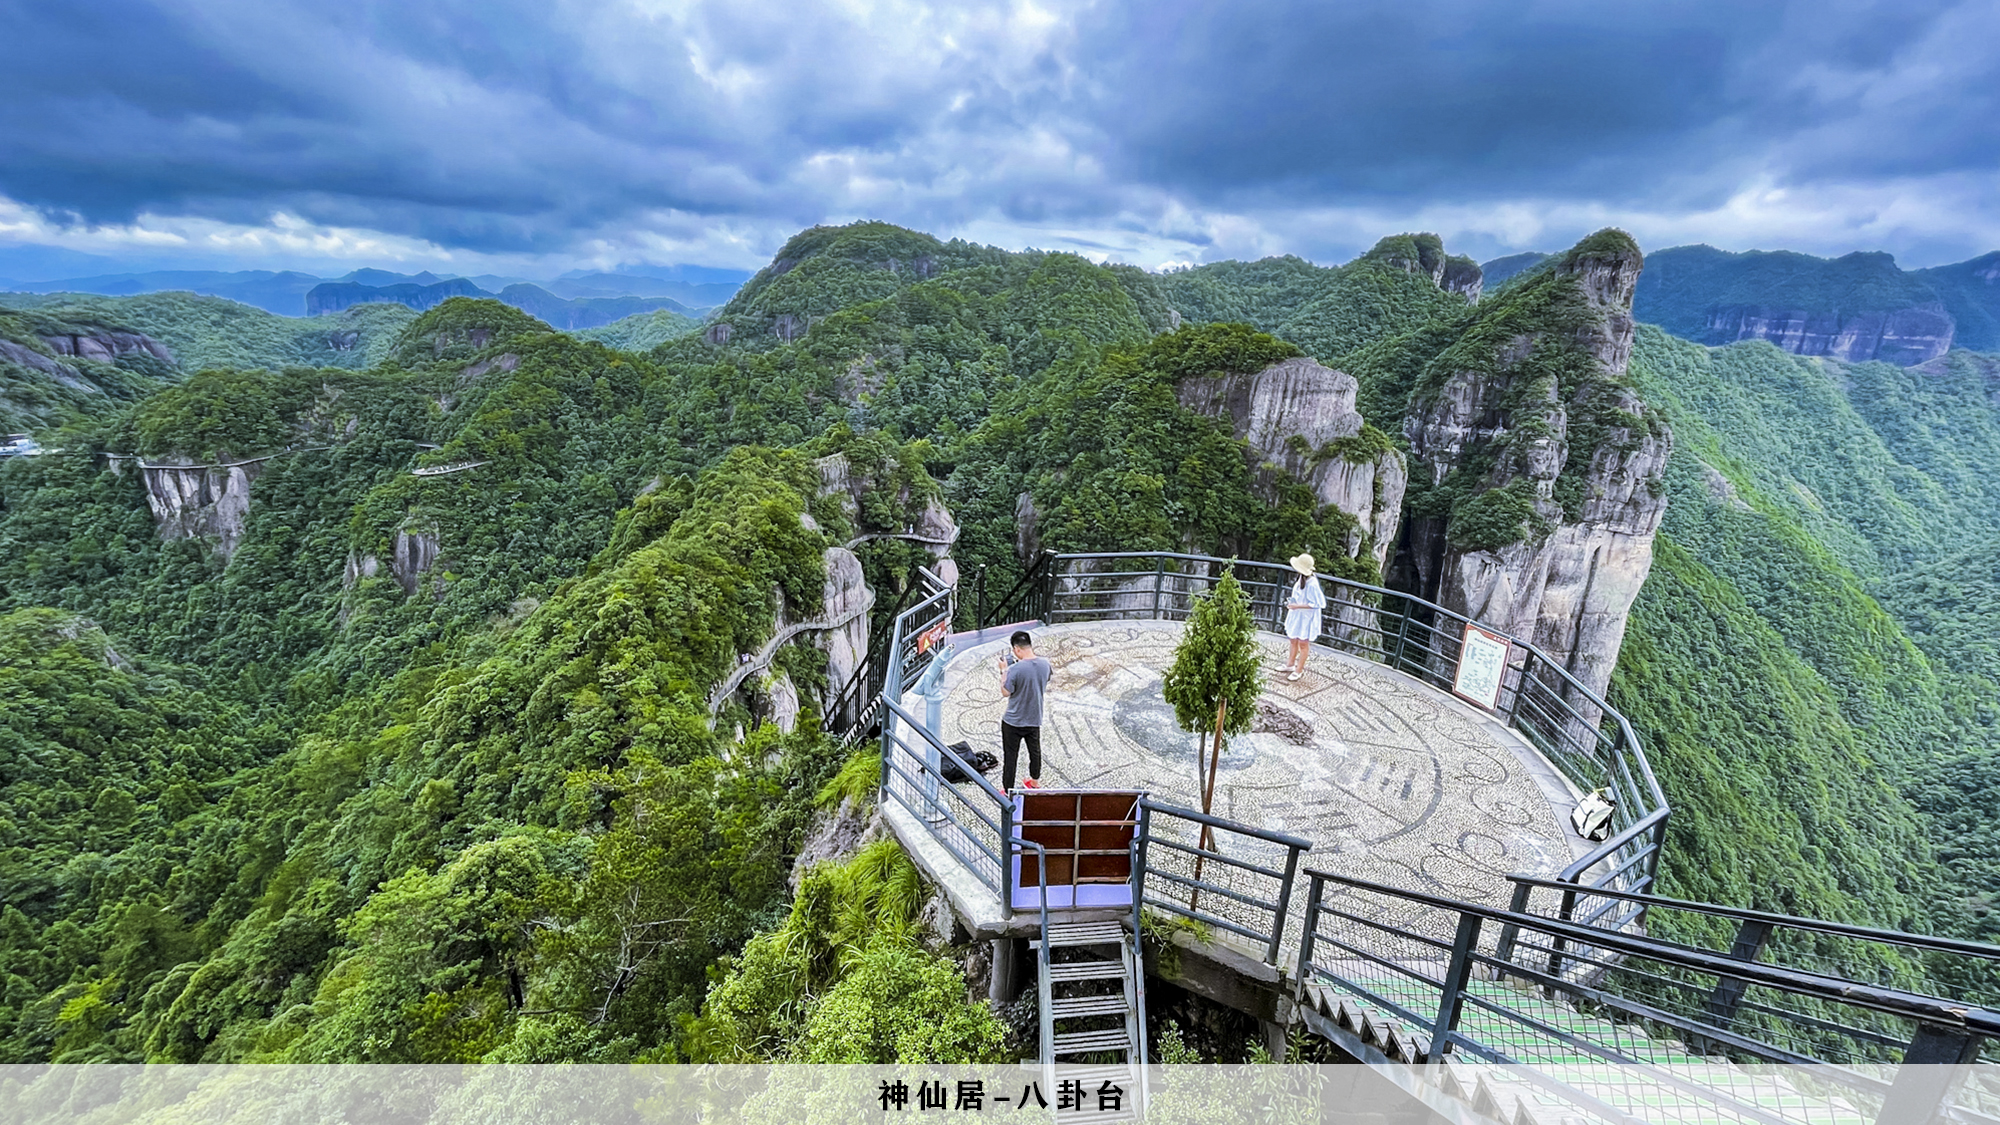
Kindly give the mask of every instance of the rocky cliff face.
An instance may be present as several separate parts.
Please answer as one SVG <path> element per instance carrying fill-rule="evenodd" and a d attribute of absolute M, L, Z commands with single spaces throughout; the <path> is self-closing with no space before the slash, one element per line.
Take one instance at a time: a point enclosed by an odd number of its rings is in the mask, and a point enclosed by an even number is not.
<path fill-rule="evenodd" d="M 1594 236 L 1568 254 L 1553 275 L 1511 293 L 1491 324 L 1477 324 L 1437 360 L 1462 362 L 1415 395 L 1405 426 L 1414 465 L 1428 485 L 1413 506 L 1403 560 L 1404 577 L 1421 595 L 1536 644 L 1600 695 L 1608 683 L 1632 603 L 1649 570 L 1654 536 L 1666 507 L 1661 483 L 1672 436 L 1658 416 L 1624 382 L 1634 334 L 1630 303 L 1643 259 L 1627 237 L 1609 232 Z"/>
<path fill-rule="evenodd" d="M 163 464 L 142 464 L 141 473 L 150 509 L 162 539 L 204 538 L 211 540 L 216 554 L 226 563 L 240 544 L 249 507 L 251 485 L 263 470 L 264 462 L 254 461 L 222 466 Z"/>
<path fill-rule="evenodd" d="M 872 539 L 895 538 L 916 543 L 931 556 L 930 568 L 948 583 L 957 580 L 957 568 L 949 554 L 960 530 L 941 500 L 913 495 L 909 487 L 886 480 L 888 466 L 857 466 L 841 453 L 817 461 L 820 478 L 817 497 L 834 502 L 860 534 L 848 544 L 828 547 L 823 556 L 825 577 L 820 604 L 780 608 L 778 636 L 797 635 L 797 643 L 811 643 L 826 653 L 828 694 L 842 691 L 867 658 L 871 639 L 870 611 L 876 597 L 854 548 Z M 749 701 L 753 713 L 786 729 L 797 720 L 800 706 L 797 686 L 786 675 L 777 674 L 755 688 Z M 894 489 L 887 499 L 905 522 L 899 527 L 871 527 L 863 514 L 863 497 L 882 489 Z M 807 515 L 808 527 L 819 526 Z M 757 657 L 768 663 L 769 653 Z"/>
<path fill-rule="evenodd" d="M 869 615 L 864 610 L 873 603 L 873 595 L 865 580 L 863 568 L 858 556 L 844 548 L 829 548 L 824 557 L 826 577 L 823 593 L 823 620 L 847 620 L 847 624 L 821 634 L 820 643 L 827 655 L 829 689 L 838 692 L 850 681 L 867 656 L 870 637 Z"/>
<path fill-rule="evenodd" d="M 172 353 L 163 343 L 143 334 L 107 330 L 99 332 L 58 335 L 41 337 L 44 344 L 57 354 L 111 363 L 123 354 L 143 353 L 168 363 L 175 362 Z"/>
<path fill-rule="evenodd" d="M 92 392 L 100 390 L 77 367 L 56 357 L 69 357 L 111 364 L 127 354 L 140 354 L 152 357 L 170 365 L 176 361 L 164 343 L 145 335 L 106 329 L 94 332 L 37 336 L 26 342 L 0 339 L 0 360 L 47 375 L 68 388 Z M 31 345 L 37 341 L 46 352 Z"/>
<path fill-rule="evenodd" d="M 1349 544 L 1350 558 L 1368 553 L 1380 573 L 1396 540 L 1407 477 L 1403 456 L 1385 443 L 1377 449 L 1362 439 L 1363 421 L 1356 409 L 1357 381 L 1351 376 L 1302 357 L 1281 361 L 1257 373 L 1199 377 L 1183 380 L 1176 389 L 1181 404 L 1191 410 L 1229 421 L 1235 436 L 1246 442 L 1255 461 L 1309 485 L 1320 503 L 1332 505 L 1354 517 L 1362 531 Z"/>
<path fill-rule="evenodd" d="M 1847 362 L 1881 361 L 1908 367 L 1943 355 L 1952 345 L 1956 325 L 1941 303 L 1934 302 L 1907 308 L 1850 313 L 1827 310 L 1813 311 L 1755 306 L 1728 306 L 1710 310 L 1705 343 L 1722 344 L 1749 339 L 1765 339 L 1793 354 L 1828 357 Z"/>
<path fill-rule="evenodd" d="M 1426 276 L 1441 290 L 1462 294 L 1473 304 L 1479 300 L 1483 284 L 1483 273 L 1480 265 L 1468 257 L 1446 255 L 1440 236 L 1430 233 L 1396 235 L 1383 238 L 1363 258 L 1413 275 Z"/>

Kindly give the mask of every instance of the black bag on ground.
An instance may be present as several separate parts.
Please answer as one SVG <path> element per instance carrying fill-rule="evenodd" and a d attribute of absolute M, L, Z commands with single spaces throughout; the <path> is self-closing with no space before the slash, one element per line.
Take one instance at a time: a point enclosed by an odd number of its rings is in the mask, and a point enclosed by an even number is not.
<path fill-rule="evenodd" d="M 982 774 L 991 772 L 999 763 L 998 758 L 990 751 L 974 750 L 968 742 L 962 741 L 950 745 L 949 749 L 968 764 Z M 947 759 L 942 762 L 941 776 L 946 782 L 957 783 L 969 782 L 971 778 L 953 761 Z"/>

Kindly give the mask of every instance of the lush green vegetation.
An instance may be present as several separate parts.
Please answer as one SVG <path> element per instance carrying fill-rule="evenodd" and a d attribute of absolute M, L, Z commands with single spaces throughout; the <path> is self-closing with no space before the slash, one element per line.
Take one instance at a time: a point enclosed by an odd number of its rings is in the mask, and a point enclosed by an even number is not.
<path fill-rule="evenodd" d="M 2000 806 L 2000 703 L 1984 637 L 2000 626 L 2000 604 L 1989 598 L 1997 509 L 1975 465 L 2000 455 L 2000 426 L 1987 391 L 1988 361 L 1959 353 L 1921 369 L 1800 359 L 1758 341 L 1711 350 L 1642 327 L 1633 363 L 1635 381 L 1673 422 L 1677 448 L 1668 476 L 1670 502 L 1661 538 L 1680 549 L 1661 558 L 1678 580 L 1649 582 L 1633 617 L 1633 637 L 1621 659 L 1616 698 L 1636 719 L 1677 693 L 1664 685 L 1712 682 L 1716 674 L 1745 677 L 1745 688 L 1689 698 L 1688 725 L 1644 719 L 1657 759 L 1688 753 L 1687 778 L 1728 776 L 1716 747 L 1761 754 L 1796 732 L 1824 728 L 1789 759 L 1828 797 L 1876 807 L 1871 819 L 1816 814 L 1800 856 L 1838 878 L 1850 900 L 1820 898 L 1822 913 L 1849 911 L 1885 922 L 2000 935 L 2000 840 L 1990 810 Z M 1934 874 L 1862 877 L 1875 847 L 1858 840 L 1839 850 L 1820 842 L 1858 824 L 1877 825 L 1911 855 L 1936 854 Z M 1757 870 L 1712 863 L 1685 868 L 1694 888 L 1718 895 L 1756 895 Z M 1739 639 L 1707 645 L 1675 622 L 1694 612 L 1726 623 Z M 1774 691 L 1752 685 L 1781 678 L 1748 669 L 1794 665 L 1808 674 L 1802 688 Z M 1704 727 L 1751 719 L 1773 735 L 1722 738 Z M 1698 820 L 1681 846 L 1720 839 Z M 1704 673 L 1686 654 L 1712 649 Z M 1641 651 L 1660 672 L 1641 672 Z"/>
<path fill-rule="evenodd" d="M 1635 316 L 1684 338 L 1706 343 L 1726 343 L 1730 337 L 1713 338 L 1709 328 L 1709 312 L 1716 307 L 1756 307 L 1850 315 L 1861 312 L 1889 311 L 1940 302 L 1939 293 L 1920 274 L 1901 271 L 1891 256 L 1881 252 L 1855 252 L 1833 260 L 1787 251 L 1733 253 L 1699 245 L 1673 248 L 1654 254 L 1635 295 Z M 1969 346 L 1994 346 L 1982 339 Z"/>
<path fill-rule="evenodd" d="M 59 314 L 41 309 L 0 311 L 0 432 L 28 432 L 55 429 L 112 414 L 175 378 L 174 367 L 146 350 L 128 350 L 109 359 L 79 357 L 56 350 L 50 341 L 64 337 L 102 337 L 116 328 L 96 317 L 67 310 Z"/>
<path fill-rule="evenodd" d="M 1995 283 L 1995 269 L 2000 266 L 2000 250 L 1964 262 L 1912 271 L 1912 275 L 1925 283 L 1936 293 L 1955 322 L 1954 346 L 1988 353 L 2000 352 L 2000 284 Z"/>
<path fill-rule="evenodd" d="M 1438 237 L 1430 234 L 1405 234 L 1382 239 L 1369 253 L 1341 268 L 1322 268 L 1293 257 L 1272 258 L 1252 263 L 1222 262 L 1164 275 L 1160 284 L 1183 319 L 1196 323 L 1242 322 L 1287 339 L 1323 362 L 1333 362 L 1363 346 L 1467 307 L 1464 296 L 1441 289 L 1432 276 L 1448 260 Z M 1458 259 L 1464 267 L 1477 271 L 1468 260 Z"/>
<path fill-rule="evenodd" d="M 168 292 L 118 298 L 79 294 L 0 294 L 0 307 L 34 311 L 48 316 L 114 326 L 154 337 L 169 346 L 179 370 L 185 374 L 212 368 L 279 368 L 287 366 L 366 368 L 382 362 L 399 332 L 417 315 L 404 306 L 380 303 L 360 305 L 337 314 L 306 318 L 284 317 L 228 299 L 181 292 Z"/>
<path fill-rule="evenodd" d="M 418 370 L 209 372 L 149 399 L 100 434 L 99 444 L 192 459 L 295 444 L 260 476 L 240 547 L 224 568 L 202 542 L 162 542 L 151 526 L 139 473 L 68 453 L 0 470 L 1 533 L 17 545 L 4 582 L 7 604 L 25 607 L 6 619 L 7 752 L 0 811 L 8 836 L 4 1049 L 9 1058 L 401 1059 L 678 1057 L 679 1018 L 699 1011 L 715 949 L 740 945 L 782 903 L 786 853 L 803 831 L 810 796 L 838 766 L 807 725 L 786 736 L 732 704 L 711 734 L 706 690 L 773 628 L 776 600 L 807 605 L 820 595 L 820 551 L 877 525 L 900 527 L 934 489 L 894 443 L 837 431 L 794 453 L 717 448 L 698 479 L 680 474 L 694 454 L 648 421 L 675 382 L 653 362 L 548 331 L 500 305 L 465 302 L 417 319 L 398 349 Z M 903 495 L 850 513 L 819 494 L 813 458 L 837 452 L 883 480 L 915 473 Z M 433 535 L 444 552 L 412 598 L 389 570 L 396 537 L 408 530 Z M 779 661 L 804 691 L 824 689 L 824 667 L 803 650 Z M 470 473 L 414 478 L 412 464 L 485 460 Z M 135 655 L 111 656 L 101 627 Z"/>
<path fill-rule="evenodd" d="M 667 341 L 696 330 L 700 322 L 672 310 L 660 309 L 626 317 L 601 327 L 578 330 L 575 334 L 581 338 L 598 342 L 615 349 L 638 352 L 647 351 Z"/>
<path fill-rule="evenodd" d="M 1267 332 L 1275 330 L 1323 292 L 1338 273 L 1293 256 L 1266 258 L 1255 262 L 1225 261 L 1164 274 L 1160 280 L 1168 297 L 1184 319 L 1195 323 L 1236 322 L 1248 324 Z"/>
<path fill-rule="evenodd" d="M 1350 536 L 1360 531 L 1354 517 L 1334 506 L 1319 504 L 1309 488 L 1288 479 L 1260 482 L 1226 424 L 1181 406 L 1175 386 L 1182 375 L 1255 371 L 1298 352 L 1294 346 L 1235 324 L 1184 328 L 1141 345 L 1094 349 L 1057 363 L 995 403 L 991 419 L 959 446 L 945 490 L 965 528 L 959 554 L 969 562 L 994 568 L 991 579 L 1005 588 L 1018 572 L 1015 534 L 1022 495 L 1029 497 L 1040 544 L 1057 551 L 1190 549 L 1225 556 L 1268 558 L 1310 549 L 1328 572 L 1372 582 L 1376 578 L 1365 535 L 1357 557 L 1349 554 Z"/>
<path fill-rule="evenodd" d="M 792 861 L 817 818 L 864 815 L 875 762 L 841 753 L 816 734 L 828 658 L 803 637 L 729 700 L 710 692 L 822 590 L 824 552 L 871 531 L 901 530 L 942 496 L 964 528 L 955 556 L 1001 589 L 1018 569 L 1017 517 L 1025 495 L 1041 547 L 1189 550 L 1269 559 L 1309 548 L 1330 572 L 1376 578 L 1353 519 L 1281 475 L 1257 471 L 1224 424 L 1181 406 L 1175 385 L 1189 376 L 1252 371 L 1305 350 L 1358 375 L 1367 430 L 1319 456 L 1377 457 L 1402 440 L 1405 413 L 1521 335 L 1571 339 L 1587 318 L 1561 277 L 1534 268 L 1474 308 L 1429 280 L 1443 247 L 1406 235 L 1337 270 L 1281 258 L 1152 276 L 1060 254 L 1013 254 L 872 223 L 799 234 L 701 334 L 662 318 L 568 335 L 496 302 L 451 300 L 419 316 L 389 305 L 276 326 L 208 298 L 9 298 L 0 333 L 27 346 L 53 324 L 144 332 L 173 347 L 179 366 L 77 364 L 98 389 L 27 404 L 66 427 L 63 454 L 0 464 L 0 1054 L 6 1060 L 578 1061 L 779 1059 L 842 1062 L 1000 1057 L 1013 1049 L 993 1012 L 967 1000 L 962 955 L 918 923 L 926 891 L 906 858 L 882 844 L 803 872 Z M 1712 350 L 1642 329 L 1629 381 L 1675 429 L 1667 524 L 1613 684 L 1675 801 L 1667 887 L 1685 895 L 1890 924 L 1995 934 L 2000 851 L 1994 607 L 2000 582 L 1994 363 L 1961 354 L 1919 370 L 1803 361 L 1759 343 Z M 199 464 L 265 453 L 233 554 L 156 531 L 146 470 L 104 452 Z M 1471 487 L 1492 464 L 1410 499 L 1466 542 L 1533 534 L 1542 511 L 1519 491 Z M 1593 377 L 1572 348 L 1548 347 L 1516 365 L 1516 392 L 1569 397 Z M 922 549 L 887 540 L 855 548 L 885 611 Z M 1627 413 L 1572 416 L 1571 443 L 1649 424 Z M 798 689 L 803 711 L 787 730 L 765 703 L 779 676 Z M 822 470 L 838 454 L 857 488 L 830 490 Z"/>

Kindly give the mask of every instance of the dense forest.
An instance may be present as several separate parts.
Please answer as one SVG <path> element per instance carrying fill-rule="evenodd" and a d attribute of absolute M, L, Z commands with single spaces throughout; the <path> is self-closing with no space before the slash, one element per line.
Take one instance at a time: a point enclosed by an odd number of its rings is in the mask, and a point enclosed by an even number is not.
<path fill-rule="evenodd" d="M 1020 1031 L 966 995 L 963 951 L 921 923 L 927 892 L 907 857 L 880 842 L 795 872 L 814 826 L 862 815 L 876 767 L 821 736 L 816 712 L 839 686 L 809 631 L 719 699 L 731 671 L 829 601 L 849 549 L 884 615 L 925 553 L 887 538 L 943 505 L 960 524 L 959 566 L 1016 574 L 1018 498 L 1031 497 L 1047 548 L 1193 549 L 1267 558 L 1303 542 L 1358 577 L 1377 578 L 1347 515 L 1253 465 L 1226 425 L 1178 402 L 1176 380 L 1307 355 L 1357 375 L 1368 450 L 1407 449 L 1402 417 L 1430 364 L 1477 318 L 1548 316 L 1569 282 L 1535 265 L 1490 292 L 1431 235 L 1397 235 L 1340 268 L 1285 257 L 1156 275 L 1057 253 L 1013 253 L 865 222 L 803 232 L 707 322 L 657 314 L 572 335 L 497 302 L 454 299 L 421 314 L 379 304 L 294 322 L 208 297 L 6 298 L 0 336 L 54 363 L 45 340 L 71 329 L 146 335 L 175 358 L 72 363 L 83 389 L 9 361 L 4 402 L 57 453 L 0 463 L 0 1053 L 5 1061 L 877 1061 L 1006 1057 Z M 1690 897 L 1968 935 L 2000 936 L 2000 652 L 1991 641 L 2000 569 L 1996 360 L 1960 351 L 1916 369 L 1801 359 L 1759 342 L 1712 349 L 1641 327 L 1630 381 L 1674 428 L 1666 523 L 1612 683 L 1675 803 L 1664 889 Z M 159 520 L 167 476 L 255 458 L 240 508 Z"/>

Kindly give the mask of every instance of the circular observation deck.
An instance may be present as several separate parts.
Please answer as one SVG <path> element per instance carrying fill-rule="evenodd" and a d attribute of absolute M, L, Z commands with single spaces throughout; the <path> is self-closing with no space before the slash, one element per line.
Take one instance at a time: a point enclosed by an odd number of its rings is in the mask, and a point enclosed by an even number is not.
<path fill-rule="evenodd" d="M 1312 865 L 1336 873 L 1504 908 L 1510 895 L 1509 872 L 1551 876 L 1593 847 L 1569 831 L 1567 817 L 1579 795 L 1530 743 L 1478 708 L 1400 672 L 1315 645 L 1304 677 L 1289 683 L 1279 671 L 1286 650 L 1284 638 L 1260 631 L 1267 681 L 1253 733 L 1229 738 L 1221 758 L 1212 810 L 1217 816 L 1310 839 Z M 1203 737 L 1179 729 L 1161 686 L 1184 627 L 1175 621 L 1111 621 L 1033 628 L 1036 651 L 1052 661 L 1042 732 L 1044 786 L 1146 789 L 1159 800 L 1199 810 L 1197 750 Z M 1004 703 L 994 659 L 1006 648 L 1005 634 L 996 632 L 954 655 L 943 674 L 942 740 L 1000 752 L 999 723 Z"/>

